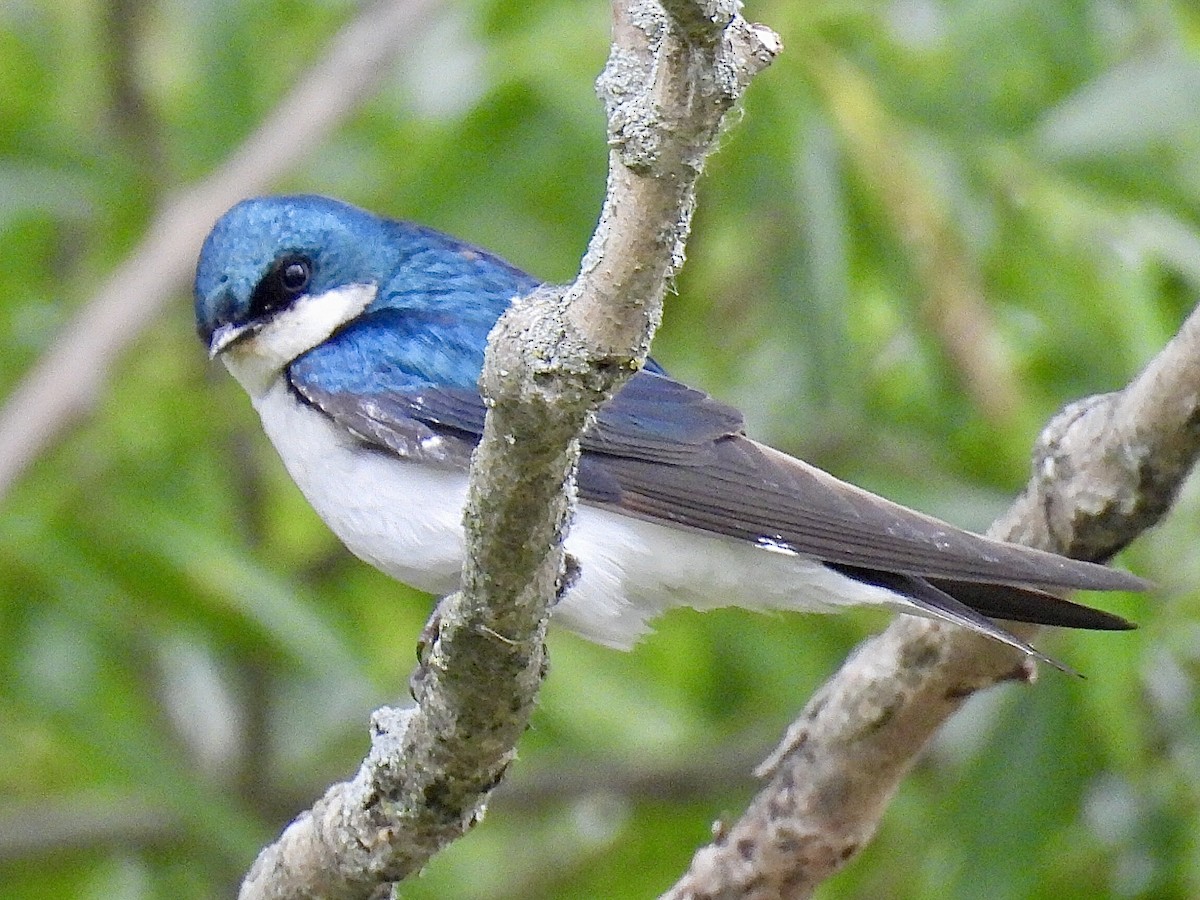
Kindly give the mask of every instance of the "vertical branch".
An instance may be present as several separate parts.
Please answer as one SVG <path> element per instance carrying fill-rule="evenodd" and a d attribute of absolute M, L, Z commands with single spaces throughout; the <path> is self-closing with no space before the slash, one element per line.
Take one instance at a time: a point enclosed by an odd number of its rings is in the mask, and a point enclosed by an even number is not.
<path fill-rule="evenodd" d="M 492 331 L 480 386 L 489 408 L 483 436 L 474 456 L 466 514 L 467 555 L 460 592 L 444 599 L 427 627 L 412 685 L 417 707 L 410 711 L 381 710 L 375 714 L 372 751 L 352 782 L 335 786 L 260 856 L 242 886 L 242 899 L 287 897 L 364 898 L 420 869 L 432 854 L 467 830 L 482 816 L 487 797 L 506 769 L 527 723 L 547 664 L 543 640 L 548 611 L 564 573 L 562 543 L 569 514 L 579 435 L 594 410 L 641 364 L 659 320 L 668 280 L 682 262 L 698 178 L 727 111 L 779 48 L 772 33 L 742 20 L 733 1 L 706 4 L 673 0 L 667 10 L 652 0 L 615 3 L 614 49 L 598 87 L 609 113 L 610 175 L 604 210 L 575 284 L 565 289 L 546 287 L 516 301 Z"/>

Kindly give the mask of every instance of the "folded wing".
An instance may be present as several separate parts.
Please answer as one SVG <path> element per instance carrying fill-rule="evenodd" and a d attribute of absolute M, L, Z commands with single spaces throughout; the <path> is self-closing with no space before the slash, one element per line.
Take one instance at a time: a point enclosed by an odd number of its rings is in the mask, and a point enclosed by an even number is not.
<path fill-rule="evenodd" d="M 848 577 L 891 589 L 931 613 L 958 620 L 986 616 L 1081 628 L 1116 629 L 1133 627 L 1118 616 L 1067 601 L 1048 592 L 1062 589 L 1143 590 L 1147 584 L 1129 573 L 979 536 L 906 508 L 841 481 L 815 467 L 745 437 L 742 416 L 736 410 L 656 372 L 640 372 L 603 408 L 583 438 L 578 483 L 580 500 L 683 528 L 695 529 L 819 559 Z M 432 386 L 367 396 L 326 391 L 293 376 L 293 386 L 307 400 L 373 445 L 424 463 L 464 468 L 482 430 L 485 406 L 475 391 Z"/>

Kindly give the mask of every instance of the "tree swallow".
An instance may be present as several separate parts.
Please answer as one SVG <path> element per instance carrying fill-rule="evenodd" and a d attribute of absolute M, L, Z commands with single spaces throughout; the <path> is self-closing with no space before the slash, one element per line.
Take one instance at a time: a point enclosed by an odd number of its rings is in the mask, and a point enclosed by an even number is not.
<path fill-rule="evenodd" d="M 194 281 L 198 335 L 245 388 L 286 468 L 317 513 L 355 555 L 398 580 L 439 596 L 457 589 L 464 552 L 462 518 L 470 456 L 481 434 L 486 409 L 477 388 L 489 331 L 513 298 L 533 290 L 540 281 L 489 253 L 423 226 L 383 218 L 335 200 L 313 195 L 247 199 L 223 214 L 203 244 Z M 579 503 L 565 544 L 579 571 L 554 608 L 552 621 L 602 644 L 626 649 L 649 630 L 648 621 L 674 606 L 833 611 L 852 604 L 876 605 L 951 622 L 1058 665 L 992 620 L 1004 619 L 1089 629 L 1133 628 L 1120 617 L 1055 596 L 1061 589 L 1142 590 L 1147 585 L 1131 574 L 979 536 L 873 495 L 746 436 L 740 412 L 670 378 L 652 359 L 598 413 L 583 437 L 577 480 Z"/>

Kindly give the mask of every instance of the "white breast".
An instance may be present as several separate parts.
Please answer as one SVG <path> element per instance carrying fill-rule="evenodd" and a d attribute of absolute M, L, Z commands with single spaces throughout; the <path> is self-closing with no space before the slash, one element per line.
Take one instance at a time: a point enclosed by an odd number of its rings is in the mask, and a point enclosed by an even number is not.
<path fill-rule="evenodd" d="M 751 608 L 826 611 L 849 604 L 905 605 L 896 594 L 843 577 L 815 561 L 769 544 L 756 545 L 625 516 L 600 507 L 580 506 L 565 545 L 581 566 L 579 579 L 555 609 L 553 621 L 601 644 L 627 649 L 649 629 L 648 621 L 671 607 L 684 605 L 704 609 L 735 605 Z M 319 515 L 354 554 L 397 580 L 440 596 L 457 588 L 463 557 L 462 510 L 466 494 L 466 475 L 417 465 L 363 445 L 321 413 L 297 400 L 280 378 L 253 401 L 289 473 Z"/>
<path fill-rule="evenodd" d="M 382 451 L 370 449 L 320 412 L 299 401 L 280 378 L 254 402 L 265 429 L 290 474 L 316 512 L 355 555 L 398 580 L 434 594 L 445 594 L 457 588 L 463 555 L 462 510 L 466 494 L 466 475 L 406 463 Z"/>

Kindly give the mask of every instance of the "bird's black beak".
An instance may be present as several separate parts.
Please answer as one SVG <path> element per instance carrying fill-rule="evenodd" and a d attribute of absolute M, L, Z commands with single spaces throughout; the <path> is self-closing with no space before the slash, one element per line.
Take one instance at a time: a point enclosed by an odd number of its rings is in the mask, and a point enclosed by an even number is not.
<path fill-rule="evenodd" d="M 231 323 L 222 325 L 213 331 L 209 341 L 209 360 L 213 359 L 240 341 L 259 331 L 260 323 L 252 322 L 238 325 Z"/>

